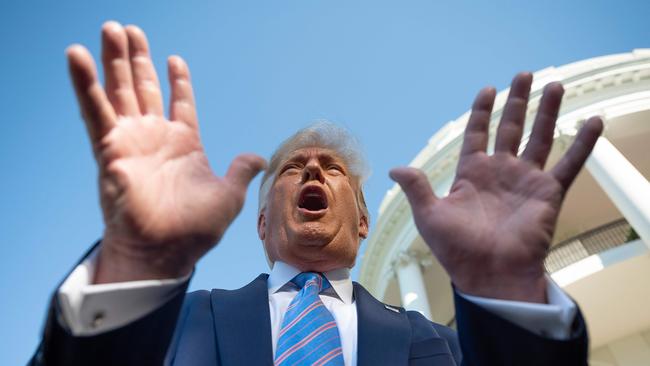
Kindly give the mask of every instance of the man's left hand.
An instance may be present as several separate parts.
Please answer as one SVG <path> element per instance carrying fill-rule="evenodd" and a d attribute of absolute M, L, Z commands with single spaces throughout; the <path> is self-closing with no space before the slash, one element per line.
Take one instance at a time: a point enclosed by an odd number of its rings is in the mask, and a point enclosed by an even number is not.
<path fill-rule="evenodd" d="M 580 130 L 570 148 L 551 170 L 543 170 L 552 145 L 555 125 L 563 93 L 561 83 L 551 83 L 545 87 L 529 141 L 521 156 L 517 156 L 521 139 L 532 79 L 532 73 L 522 73 L 514 77 L 497 131 L 494 153 L 490 156 L 486 152 L 488 141 L 488 127 L 496 93 L 493 88 L 483 89 L 476 98 L 466 128 L 455 180 L 448 195 L 443 198 L 436 197 L 424 173 L 416 168 L 395 168 L 390 173 L 391 177 L 400 184 L 410 203 L 416 225 L 421 235 L 448 273 L 459 290 L 467 294 L 509 300 L 546 303 L 546 282 L 543 262 L 551 243 L 562 202 L 568 189 L 579 172 L 603 129 L 602 121 L 597 117 L 589 119 Z"/>

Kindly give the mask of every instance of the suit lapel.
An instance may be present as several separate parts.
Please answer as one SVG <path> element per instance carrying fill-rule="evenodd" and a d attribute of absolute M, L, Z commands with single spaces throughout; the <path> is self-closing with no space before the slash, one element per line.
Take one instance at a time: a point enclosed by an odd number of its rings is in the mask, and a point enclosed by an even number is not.
<path fill-rule="evenodd" d="M 408 361 L 411 341 L 411 327 L 404 309 L 389 307 L 377 300 L 365 290 L 362 286 L 355 282 L 354 291 L 357 308 L 358 334 L 358 347 L 357 362 L 359 366 L 386 365 L 407 365 Z"/>
<path fill-rule="evenodd" d="M 262 274 L 252 282 L 241 289 L 229 291 L 223 290 L 212 290 L 211 299 L 218 352 L 220 364 L 224 366 L 233 365 L 273 365 L 272 343 L 267 282 L 268 275 Z"/>

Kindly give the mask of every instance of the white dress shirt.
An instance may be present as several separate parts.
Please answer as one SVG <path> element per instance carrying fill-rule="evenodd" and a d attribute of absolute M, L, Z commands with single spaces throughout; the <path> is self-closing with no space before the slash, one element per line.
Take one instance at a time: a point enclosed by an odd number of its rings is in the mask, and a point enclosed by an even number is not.
<path fill-rule="evenodd" d="M 59 321 L 67 325 L 73 334 L 79 336 L 96 335 L 123 326 L 148 314 L 178 294 L 188 277 L 174 279 L 138 281 L 109 284 L 92 285 L 96 253 L 96 249 L 91 255 L 78 266 L 64 282 L 58 293 L 61 310 Z M 547 296 L 550 304 L 540 304 L 484 298 L 460 293 L 460 295 L 493 313 L 539 335 L 556 339 L 567 339 L 576 313 L 576 304 L 548 277 Z M 346 365 L 356 365 L 357 351 L 357 312 L 349 269 L 344 268 L 324 273 L 332 287 L 322 292 L 319 296 L 327 309 L 332 313 L 340 333 L 344 360 Z M 286 309 L 298 290 L 290 281 L 299 273 L 297 269 L 285 263 L 276 261 L 268 279 L 269 305 L 271 323 L 273 352 L 274 354 L 282 322 Z"/>
<path fill-rule="evenodd" d="M 339 332 L 345 365 L 356 365 L 357 353 L 357 311 L 353 296 L 353 287 L 348 267 L 323 273 L 332 286 L 320 293 L 320 298 L 324 305 L 332 314 L 336 322 Z M 274 356 L 283 319 L 289 305 L 299 290 L 291 281 L 301 271 L 283 262 L 276 261 L 268 279 L 268 285 L 273 352 Z"/>

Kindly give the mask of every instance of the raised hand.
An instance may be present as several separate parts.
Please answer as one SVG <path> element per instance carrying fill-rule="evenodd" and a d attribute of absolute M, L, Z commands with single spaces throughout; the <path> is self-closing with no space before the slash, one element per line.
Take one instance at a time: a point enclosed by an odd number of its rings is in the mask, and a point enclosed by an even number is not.
<path fill-rule="evenodd" d="M 532 80 L 532 74 L 522 73 L 514 78 L 497 132 L 494 154 L 487 156 L 488 127 L 496 92 L 493 88 L 483 89 L 477 96 L 466 128 L 455 180 L 448 195 L 443 198 L 436 197 L 424 173 L 414 168 L 396 168 L 391 171 L 391 177 L 400 184 L 410 203 L 416 225 L 421 235 L 448 273 L 459 290 L 472 295 L 520 301 L 545 302 L 546 283 L 543 262 L 552 240 L 558 216 L 564 196 L 590 153 L 603 128 L 600 118 L 591 118 L 580 130 L 575 140 L 561 160 L 549 171 L 543 171 L 553 140 L 553 133 L 564 89 L 559 83 L 548 84 L 544 90 L 529 142 L 521 156 L 517 157 Z"/>
<path fill-rule="evenodd" d="M 123 27 L 115 22 L 107 22 L 102 28 L 102 59 L 105 77 L 105 87 L 99 83 L 93 58 L 83 46 L 73 44 L 67 51 L 71 76 L 99 168 L 99 184 L 105 227 L 95 278 L 95 283 L 178 277 L 188 274 L 198 259 L 216 244 L 241 209 L 248 184 L 265 165 L 263 158 L 250 154 L 241 155 L 234 159 L 225 177 L 217 177 L 210 168 L 200 140 L 196 111 L 188 67 L 179 56 L 168 58 L 169 80 L 172 88 L 168 120 L 164 117 L 162 97 L 157 76 L 150 57 L 145 34 L 135 26 Z"/>

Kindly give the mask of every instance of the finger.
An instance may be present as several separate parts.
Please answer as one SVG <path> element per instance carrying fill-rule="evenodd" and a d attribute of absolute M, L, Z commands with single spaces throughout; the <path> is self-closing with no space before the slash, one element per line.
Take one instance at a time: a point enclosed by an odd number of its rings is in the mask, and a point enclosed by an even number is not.
<path fill-rule="evenodd" d="M 198 128 L 198 123 L 196 113 L 194 97 L 190 77 L 189 68 L 182 58 L 178 56 L 171 56 L 168 60 L 169 80 L 171 88 L 170 119 L 184 122 L 194 128 Z"/>
<path fill-rule="evenodd" d="M 437 199 L 425 174 L 421 170 L 410 167 L 401 167 L 392 169 L 389 174 L 391 178 L 399 184 L 406 195 L 413 211 L 418 211 L 435 203 L 436 199 Z"/>
<path fill-rule="evenodd" d="M 485 152 L 487 147 L 488 139 L 488 130 L 490 118 L 492 111 L 496 94 L 496 89 L 489 87 L 481 90 L 475 99 L 469 119 L 465 130 L 463 143 L 461 151 L 461 157 L 472 154 L 476 152 Z"/>
<path fill-rule="evenodd" d="M 139 27 L 132 25 L 125 27 L 128 40 L 130 63 L 132 73 L 133 83 L 139 106 L 140 111 L 144 114 L 153 114 L 161 116 L 164 114 L 163 107 L 162 95 L 158 78 L 153 64 L 150 57 L 148 42 L 145 34 Z"/>
<path fill-rule="evenodd" d="M 560 107 L 564 90 L 560 83 L 556 82 L 548 84 L 545 88 L 541 99 L 538 113 L 537 113 L 529 141 L 522 155 L 522 159 L 530 162 L 543 169 L 551 149 L 553 141 L 554 130 Z"/>
<path fill-rule="evenodd" d="M 243 188 L 245 190 L 252 180 L 258 173 L 266 168 L 266 161 L 260 156 L 253 154 L 243 154 L 236 157 L 231 164 L 224 178 L 236 186 Z"/>
<path fill-rule="evenodd" d="M 117 114 L 127 116 L 134 116 L 140 113 L 137 99 L 133 87 L 132 76 L 128 54 L 128 41 L 126 33 L 122 26 L 119 23 L 112 21 L 105 23 L 102 29 L 102 59 L 104 68 L 105 80 L 105 87 L 108 98 L 111 102 Z"/>
<path fill-rule="evenodd" d="M 551 173 L 565 189 L 566 192 L 575 178 L 581 169 L 592 150 L 603 129 L 603 125 L 602 120 L 598 117 L 591 117 L 585 124 L 578 133 L 574 141 L 568 150 L 556 165 L 552 168 Z"/>
<path fill-rule="evenodd" d="M 532 82 L 532 74 L 527 72 L 516 75 L 512 82 L 510 90 L 497 131 L 495 146 L 495 151 L 508 153 L 516 155 L 519 146 L 523 131 L 523 127 L 530 90 Z"/>
<path fill-rule="evenodd" d="M 83 46 L 78 45 L 74 45 L 69 47 L 66 51 L 72 81 L 77 97 L 82 115 L 84 120 L 93 145 L 99 142 L 103 136 L 107 134 L 114 126 L 116 117 L 113 109 L 98 79 L 95 64 L 91 55 Z"/>

